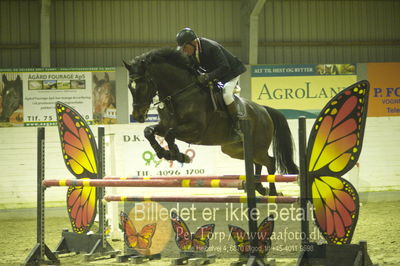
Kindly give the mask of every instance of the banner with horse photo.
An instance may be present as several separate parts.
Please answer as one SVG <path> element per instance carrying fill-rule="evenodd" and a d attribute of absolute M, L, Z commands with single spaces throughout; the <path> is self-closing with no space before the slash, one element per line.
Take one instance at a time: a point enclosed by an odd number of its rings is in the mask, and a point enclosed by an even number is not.
<path fill-rule="evenodd" d="M 251 67 L 251 84 L 252 100 L 256 103 L 278 109 L 289 119 L 294 119 L 300 116 L 304 116 L 308 118 L 315 118 L 324 106 L 327 101 L 332 98 L 342 90 L 357 81 L 356 64 L 309 64 L 307 65 L 256 65 Z"/>
<path fill-rule="evenodd" d="M 23 105 L 23 84 L 22 80 L 21 73 L 0 73 L 1 78 L 0 85 L 0 127 L 11 126 L 23 126 L 23 118 L 24 114 Z"/>
<path fill-rule="evenodd" d="M 68 104 L 80 110 L 85 119 L 90 123 L 99 124 L 113 124 L 117 123 L 116 112 L 116 91 L 115 68 L 96 68 L 84 69 L 81 68 L 77 69 L 24 69 L 0 70 L 1 79 L 0 86 L 1 95 L 0 116 L 0 126 L 47 126 L 56 124 L 56 116 L 54 112 L 54 104 L 58 101 Z"/>
<path fill-rule="evenodd" d="M 98 71 L 96 72 L 92 72 L 92 90 L 93 112 L 93 118 L 95 124 L 116 124 L 117 122 L 116 111 L 117 113 L 116 96 L 116 76 L 115 71 Z"/>

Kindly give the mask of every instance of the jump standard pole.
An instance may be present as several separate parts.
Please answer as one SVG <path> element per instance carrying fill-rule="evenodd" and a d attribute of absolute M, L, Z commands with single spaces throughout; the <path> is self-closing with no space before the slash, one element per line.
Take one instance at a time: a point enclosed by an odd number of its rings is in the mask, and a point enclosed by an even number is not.
<path fill-rule="evenodd" d="M 105 216 L 106 214 L 105 205 L 102 200 L 104 196 L 105 192 L 105 188 L 103 187 L 101 188 L 97 188 L 98 195 L 99 213 L 99 226 L 98 233 L 100 233 L 102 237 L 101 242 L 101 250 L 106 252 L 107 248 L 107 244 L 105 232 Z M 99 160 L 98 165 L 99 163 L 98 179 L 102 179 L 105 175 L 105 132 L 104 127 L 99 127 L 98 130 L 98 158 Z"/>
<path fill-rule="evenodd" d="M 249 259 L 248 257 L 246 265 L 265 265 L 263 258 L 259 258 L 257 250 L 258 249 L 257 224 L 257 218 L 258 218 L 256 202 L 255 185 L 254 178 L 253 155 L 253 140 L 250 129 L 250 121 L 245 114 L 240 121 L 241 129 L 243 133 L 243 148 L 245 165 L 246 181 L 247 204 L 248 208 L 248 220 L 250 244 L 251 249 Z"/>
<path fill-rule="evenodd" d="M 45 191 L 46 187 L 43 183 L 45 176 L 45 128 L 38 128 L 37 133 L 37 233 L 37 242 L 35 246 L 21 265 L 34 265 L 49 264 L 56 265 L 60 264 L 58 257 L 59 254 L 74 252 L 80 253 L 82 251 L 87 253 L 84 258 L 88 260 L 98 257 L 108 255 L 112 257 L 119 253 L 119 251 L 115 251 L 105 238 L 104 229 L 105 214 L 100 208 L 104 209 L 101 200 L 104 194 L 99 195 L 98 199 L 100 211 L 99 212 L 100 227 L 98 233 L 88 235 L 84 234 L 78 234 L 64 229 L 62 233 L 62 238 L 58 244 L 54 252 L 49 249 L 45 242 Z M 104 128 L 99 129 L 99 138 L 103 140 L 99 142 L 99 145 L 104 146 Z M 104 156 L 104 148 L 100 148 L 99 152 L 100 156 Z M 104 176 L 104 170 L 100 170 L 98 174 Z M 104 165 L 104 157 L 100 163 Z"/>
<path fill-rule="evenodd" d="M 92 234 L 78 234 L 74 232 L 64 231 L 62 233 L 62 238 L 56 248 L 56 253 L 61 254 L 73 252 L 85 252 L 84 259 L 86 261 L 90 261 L 100 257 L 108 256 L 115 257 L 120 251 L 114 249 L 107 241 L 105 233 L 105 207 L 102 201 L 104 194 L 104 186 L 102 187 L 98 187 L 96 191 L 97 197 L 97 203 L 99 219 L 99 228 L 97 232 Z M 102 182 L 101 178 L 105 175 L 105 146 L 105 132 L 104 127 L 98 127 L 97 146 L 98 146 L 97 157 L 98 172 L 97 179 L 92 179 L 92 180 Z M 68 183 L 67 186 L 79 186 L 77 183 Z M 45 188 L 46 180 L 42 180 L 42 184 Z M 78 179 L 77 182 L 83 181 Z"/>
<path fill-rule="evenodd" d="M 44 179 L 45 165 L 45 129 L 41 127 L 37 129 L 37 237 L 36 244 L 28 256 L 22 264 L 23 265 L 34 265 L 47 264 L 49 263 L 57 265 L 61 263 L 60 262 L 56 255 L 51 251 L 45 243 L 45 221 L 44 217 L 45 213 L 45 208 L 44 204 L 45 200 L 45 188 L 41 185 Z M 45 259 L 46 256 L 48 260 Z"/>
<path fill-rule="evenodd" d="M 299 136 L 298 134 L 299 146 L 299 168 L 300 174 L 299 172 L 300 180 L 300 207 L 302 211 L 301 229 L 302 237 L 301 241 L 301 245 L 304 251 L 306 245 L 309 243 L 309 225 L 308 204 L 309 194 L 308 190 L 307 173 L 307 162 L 306 157 L 307 159 L 306 153 L 307 149 L 306 130 L 306 118 L 302 116 L 303 117 L 299 117 L 298 122 L 299 130 L 298 128 Z"/>

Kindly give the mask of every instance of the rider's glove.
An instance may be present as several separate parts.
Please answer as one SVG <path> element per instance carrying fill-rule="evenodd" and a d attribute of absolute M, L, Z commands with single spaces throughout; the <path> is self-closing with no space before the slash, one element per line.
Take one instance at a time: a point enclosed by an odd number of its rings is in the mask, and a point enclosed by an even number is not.
<path fill-rule="evenodd" d="M 210 81 L 209 76 L 207 73 L 203 73 L 205 74 L 200 74 L 197 78 L 197 79 L 200 84 L 207 85 L 209 82 Z"/>

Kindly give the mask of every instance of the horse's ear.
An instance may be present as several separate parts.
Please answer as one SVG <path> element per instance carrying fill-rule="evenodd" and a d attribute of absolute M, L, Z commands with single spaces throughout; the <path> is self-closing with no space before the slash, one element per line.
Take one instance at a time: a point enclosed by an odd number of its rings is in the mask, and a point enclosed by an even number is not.
<path fill-rule="evenodd" d="M 125 66 L 128 71 L 131 69 L 131 65 L 130 65 L 123 60 L 122 60 Z"/>
<path fill-rule="evenodd" d="M 107 72 L 105 72 L 105 81 L 108 82 L 109 80 L 109 76 Z"/>
<path fill-rule="evenodd" d="M 17 75 L 16 81 L 18 82 L 22 82 L 20 75 Z"/>
<path fill-rule="evenodd" d="M 8 82 L 7 78 L 5 74 L 3 74 L 2 79 L 2 80 L 4 84 Z"/>

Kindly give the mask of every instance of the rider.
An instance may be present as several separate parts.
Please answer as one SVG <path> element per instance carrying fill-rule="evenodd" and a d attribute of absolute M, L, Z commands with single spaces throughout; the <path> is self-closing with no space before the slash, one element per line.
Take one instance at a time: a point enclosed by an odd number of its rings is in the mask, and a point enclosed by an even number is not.
<path fill-rule="evenodd" d="M 238 119 L 238 109 L 234 101 L 233 92 L 239 81 L 239 76 L 246 71 L 244 64 L 221 45 L 215 41 L 201 37 L 197 37 L 194 31 L 190 28 L 185 28 L 177 33 L 176 38 L 178 49 L 182 51 L 190 57 L 194 64 L 195 68 L 206 71 L 198 76 L 198 80 L 201 84 L 206 85 L 211 81 L 217 80 L 223 83 L 223 98 L 225 103 L 234 123 L 235 131 L 238 129 L 237 123 Z"/>

